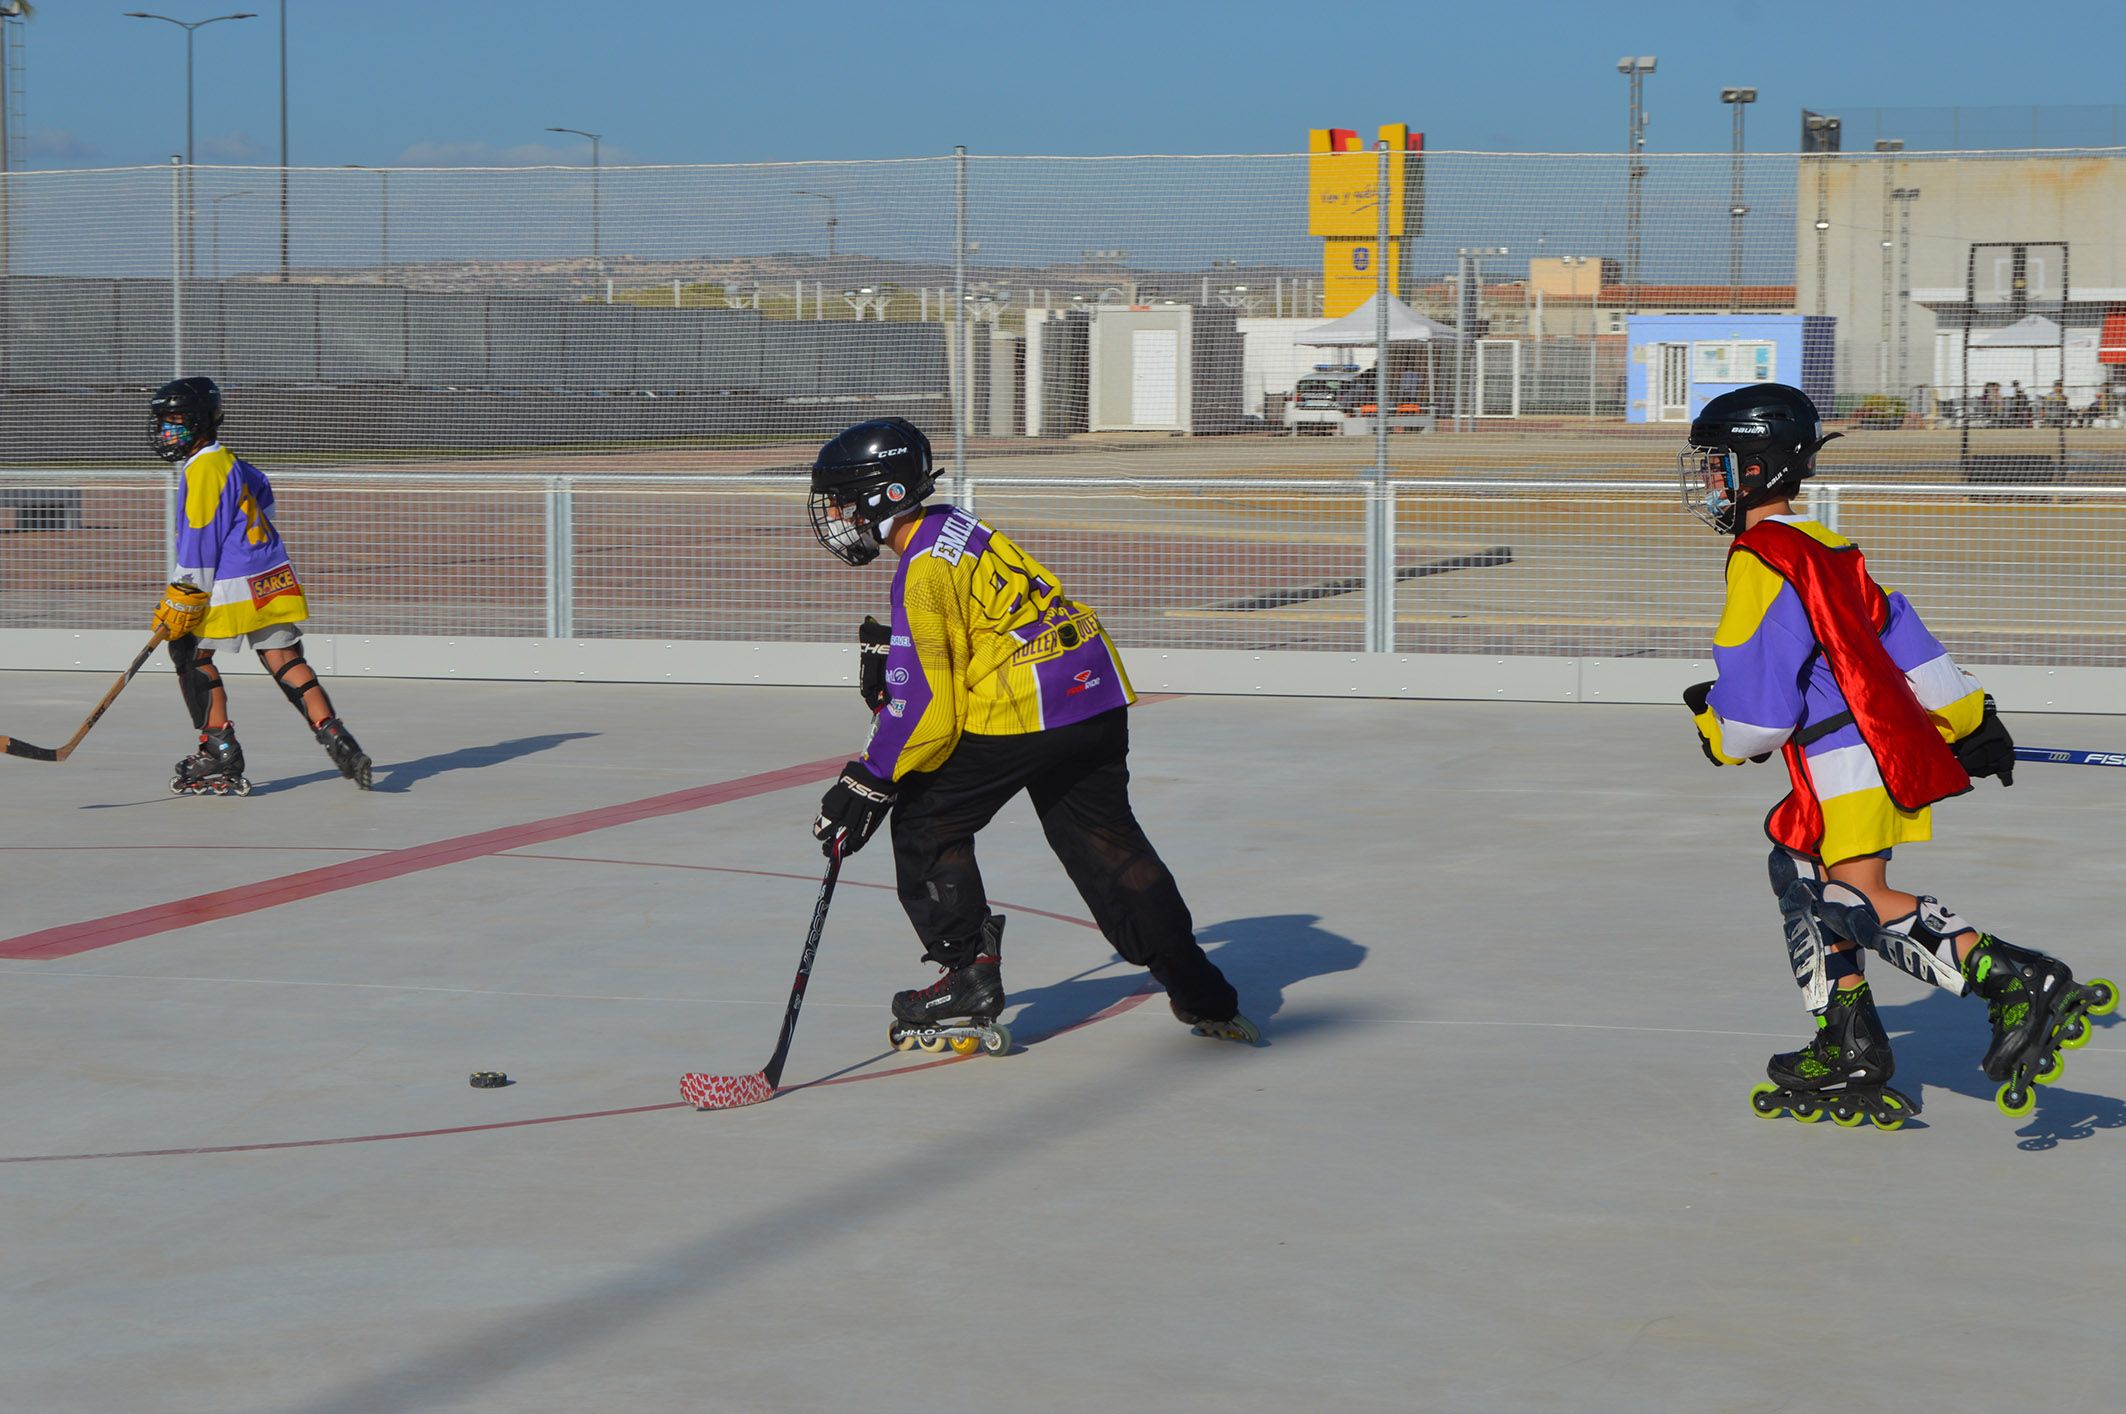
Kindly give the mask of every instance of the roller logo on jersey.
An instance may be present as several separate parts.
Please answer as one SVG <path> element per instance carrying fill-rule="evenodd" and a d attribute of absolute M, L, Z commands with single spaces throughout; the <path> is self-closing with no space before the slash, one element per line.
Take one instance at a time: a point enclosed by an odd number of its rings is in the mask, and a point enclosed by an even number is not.
<path fill-rule="evenodd" d="M 290 564 L 284 564 L 276 569 L 248 578 L 247 585 L 253 605 L 261 608 L 274 599 L 302 591 Z"/>

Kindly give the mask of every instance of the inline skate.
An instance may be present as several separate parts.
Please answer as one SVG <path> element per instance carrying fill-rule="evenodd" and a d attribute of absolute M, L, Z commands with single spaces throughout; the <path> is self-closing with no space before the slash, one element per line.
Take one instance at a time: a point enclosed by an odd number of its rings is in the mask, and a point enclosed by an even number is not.
<path fill-rule="evenodd" d="M 372 762 L 338 716 L 331 716 L 313 728 L 315 738 L 326 751 L 343 776 L 354 781 L 360 790 L 371 790 Z"/>
<path fill-rule="evenodd" d="M 995 1020 L 1008 1002 L 1000 975 L 1000 944 L 1005 918 L 992 914 L 982 927 L 978 953 L 963 967 L 944 967 L 938 979 L 929 987 L 898 992 L 892 1000 L 893 1022 L 889 1025 L 888 1040 L 895 1049 L 970 1055 L 979 1050 L 995 1056 L 1007 1053 L 1012 1045 L 1010 1030 Z"/>
<path fill-rule="evenodd" d="M 1980 1063 L 1987 1078 L 1999 1082 L 1995 1103 L 2004 1114 L 2019 1118 L 2034 1110 L 2037 1086 L 2056 1084 L 2064 1074 L 2063 1050 L 2078 1048 L 2089 1040 L 2089 1017 L 2113 1013 L 2119 1000 L 2116 983 L 2100 977 L 2078 984 L 2067 965 L 2057 959 L 1983 933 L 1962 962 L 1963 971 L 1974 992 L 1985 1000 L 1994 1035 Z"/>
<path fill-rule="evenodd" d="M 1199 1017 L 1187 1011 L 1169 998 L 1169 1007 L 1176 1019 L 1188 1026 L 1198 1036 L 1253 1045 L 1260 1041 L 1260 1031 L 1257 1025 L 1237 1011 L 1227 1020 L 1215 1020 Z"/>
<path fill-rule="evenodd" d="M 1768 1080 L 1751 1091 L 1751 1108 L 1761 1118 L 1774 1119 L 1789 1111 L 1798 1122 L 1813 1123 L 1828 1115 L 1841 1127 L 1856 1127 L 1866 1120 L 1883 1130 L 1894 1130 L 1920 1111 L 1916 1100 L 1886 1085 L 1894 1072 L 1894 1059 L 1866 983 L 1835 991 L 1826 1012 L 1817 1018 L 1819 1031 L 1804 1049 L 1772 1056 L 1767 1065 Z"/>
<path fill-rule="evenodd" d="M 198 752 L 176 763 L 169 790 L 175 795 L 249 795 L 253 786 L 244 776 L 245 761 L 242 749 L 234 736 L 233 724 L 202 729 Z"/>

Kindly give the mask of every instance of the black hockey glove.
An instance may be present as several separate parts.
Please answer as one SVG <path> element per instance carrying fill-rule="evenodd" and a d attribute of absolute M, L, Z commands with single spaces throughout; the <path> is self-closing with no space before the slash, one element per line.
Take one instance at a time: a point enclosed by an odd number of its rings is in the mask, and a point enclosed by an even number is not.
<path fill-rule="evenodd" d="M 1708 709 L 1709 694 L 1714 684 L 1712 680 L 1691 685 L 1684 690 L 1682 699 L 1692 715 L 1695 723 L 1697 718 L 1702 717 Z M 1717 766 L 1724 764 L 1714 753 L 1710 739 L 1701 727 L 1698 731 L 1701 750 L 1709 762 Z"/>
<path fill-rule="evenodd" d="M 1973 732 L 1954 743 L 1952 750 L 1967 773 L 1974 778 L 1997 775 L 2003 786 L 2011 786 L 2015 762 L 2013 738 L 1997 715 L 1994 699 L 1987 693 L 1984 698 L 1982 721 Z"/>
<path fill-rule="evenodd" d="M 867 707 L 874 712 L 882 710 L 891 698 L 886 682 L 887 658 L 890 650 L 891 628 L 867 614 L 859 630 L 860 657 L 859 666 L 859 691 Z"/>
<path fill-rule="evenodd" d="M 877 777 L 858 760 L 847 763 L 838 780 L 825 794 L 812 829 L 813 836 L 822 842 L 822 854 L 832 857 L 838 844 L 843 858 L 857 853 L 891 811 L 895 787 Z"/>

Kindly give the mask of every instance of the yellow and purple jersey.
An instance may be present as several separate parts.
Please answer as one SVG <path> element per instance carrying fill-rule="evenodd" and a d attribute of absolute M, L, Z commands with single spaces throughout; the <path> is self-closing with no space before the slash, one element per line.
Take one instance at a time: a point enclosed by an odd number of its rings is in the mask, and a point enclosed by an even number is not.
<path fill-rule="evenodd" d="M 186 579 L 209 594 L 209 610 L 197 633 L 204 638 L 231 638 L 274 625 L 300 622 L 307 618 L 307 602 L 271 518 L 275 498 L 266 476 L 216 442 L 192 454 L 183 467 L 183 501 L 174 550 L 172 581 Z"/>
<path fill-rule="evenodd" d="M 1931 837 L 1929 809 L 1901 809 L 1885 787 L 1879 765 L 1845 698 L 1798 592 L 1783 576 L 1753 554 L 1735 553 L 1728 558 L 1726 605 L 1714 638 L 1717 678 L 1698 723 L 1720 760 L 1733 764 L 1797 743 L 1806 769 L 1796 786 L 1807 785 L 1822 809 L 1821 841 L 1777 840 L 1832 862 Z M 1985 694 L 1976 679 L 1959 667 L 1902 594 L 1875 588 L 1885 599 L 1879 638 L 1892 663 L 1942 741 L 1951 743 L 1978 728 Z M 1843 550 L 1852 543 L 1812 520 L 1786 515 L 1778 519 L 1826 547 Z"/>
<path fill-rule="evenodd" d="M 1006 536 L 955 506 L 939 503 L 926 506 L 897 564 L 891 590 L 891 635 L 885 674 L 890 699 L 877 714 L 861 759 L 877 775 L 889 781 L 942 766 L 962 734 L 1019 735 L 1062 726 L 1129 705 L 1135 699 L 1119 656 L 1093 611 L 1066 596 L 1055 576 Z"/>

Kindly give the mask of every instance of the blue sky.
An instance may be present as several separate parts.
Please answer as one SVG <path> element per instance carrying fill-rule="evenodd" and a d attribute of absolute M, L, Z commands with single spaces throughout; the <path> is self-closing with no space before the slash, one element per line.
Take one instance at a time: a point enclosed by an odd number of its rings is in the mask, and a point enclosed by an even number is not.
<path fill-rule="evenodd" d="M 296 166 L 511 164 L 585 160 L 587 145 L 543 130 L 557 124 L 603 132 L 607 163 L 680 163 L 936 154 L 959 142 L 986 153 L 1289 152 L 1303 147 L 1306 128 L 1410 121 L 1441 149 L 1617 151 L 1623 139 L 1626 82 L 1613 69 L 1619 54 L 1655 53 L 1660 67 L 1647 83 L 1650 151 L 1725 151 L 1730 138 L 1721 85 L 1756 84 L 1749 147 L 1791 151 L 1801 107 L 2126 103 L 2118 69 L 2126 10 L 2117 0 L 2053 0 L 2052 4 L 1651 2 L 1600 4 L 1165 3 L 1141 0 L 742 4 L 726 0 L 512 0 L 288 0 L 291 155 Z M 123 18 L 124 3 L 43 0 L 27 31 L 29 167 L 114 166 L 162 161 L 183 145 L 183 34 L 168 24 Z M 200 162 L 273 162 L 277 148 L 277 0 L 250 0 L 260 17 L 198 32 L 197 147 Z M 146 4 L 188 20 L 244 7 L 239 4 Z"/>

